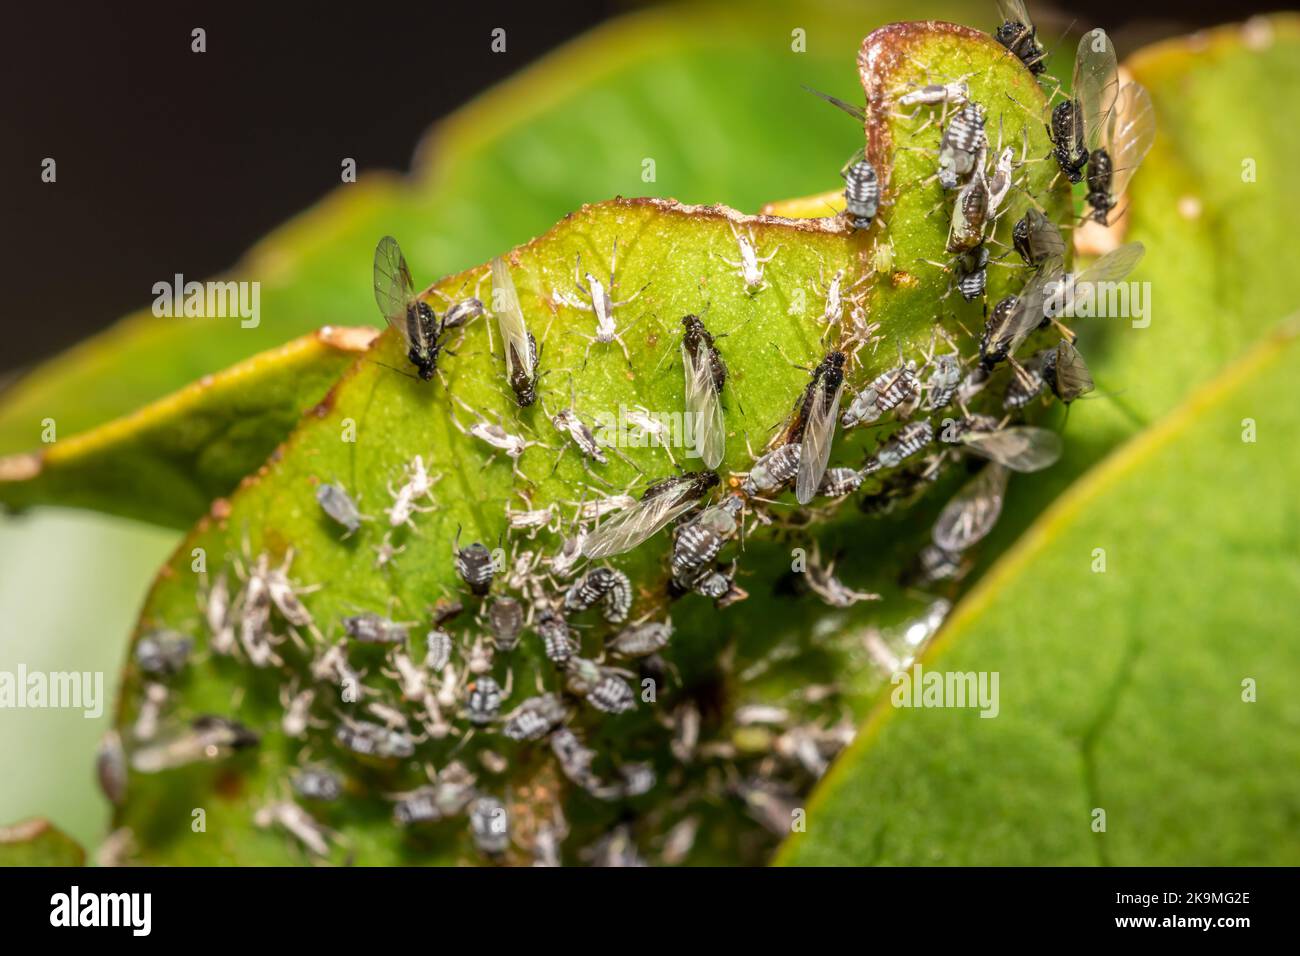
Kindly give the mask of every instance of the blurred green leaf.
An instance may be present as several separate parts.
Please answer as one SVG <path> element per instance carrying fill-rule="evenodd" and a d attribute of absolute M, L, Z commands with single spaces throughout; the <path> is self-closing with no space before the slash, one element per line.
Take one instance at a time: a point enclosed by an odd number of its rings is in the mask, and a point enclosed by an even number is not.
<path fill-rule="evenodd" d="M 73 840 L 44 819 L 33 819 L 12 826 L 0 827 L 0 867 L 49 866 L 82 866 L 86 860 L 84 850 Z"/>
<path fill-rule="evenodd" d="M 1300 858 L 1293 836 L 1300 813 L 1300 708 L 1287 686 L 1300 667 L 1300 648 L 1288 638 L 1300 575 L 1300 517 L 1290 488 L 1300 457 L 1290 436 L 1300 424 L 1300 410 L 1290 398 L 1292 369 L 1300 354 L 1295 321 L 1093 471 L 1045 514 L 1032 532 L 972 591 L 919 663 L 926 672 L 999 674 L 995 719 L 981 720 L 977 709 L 900 709 L 884 698 L 809 804 L 807 832 L 790 837 L 779 859 L 785 864 L 925 864 L 1294 865 Z M 1096 808 L 1105 811 L 1104 832 L 1095 832 Z"/>
<path fill-rule="evenodd" d="M 195 383 L 124 418 L 68 439 L 50 443 L 47 451 L 0 458 L 0 501 L 14 508 L 53 503 L 94 509 L 157 524 L 186 528 L 219 497 L 232 491 L 241 479 L 255 471 L 308 409 L 323 397 L 341 373 L 376 338 L 375 330 L 327 328 Z"/>

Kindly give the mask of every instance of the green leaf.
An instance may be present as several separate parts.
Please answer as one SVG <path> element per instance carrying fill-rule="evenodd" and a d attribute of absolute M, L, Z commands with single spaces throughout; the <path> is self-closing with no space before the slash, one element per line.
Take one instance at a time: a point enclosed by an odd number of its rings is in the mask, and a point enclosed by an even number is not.
<path fill-rule="evenodd" d="M 809 805 L 807 832 L 789 839 L 779 861 L 789 864 L 933 864 L 1294 865 L 1300 857 L 1293 838 L 1300 788 L 1300 712 L 1285 683 L 1300 667 L 1300 648 L 1287 638 L 1300 570 L 1294 558 L 1300 525 L 1290 487 L 1300 456 L 1288 437 L 1300 423 L 1300 411 L 1290 399 L 1291 368 L 1300 357 L 1299 326 L 1293 321 L 1176 412 L 1120 450 L 1052 506 L 1035 528 L 969 596 L 919 663 L 931 673 L 999 673 L 996 719 L 981 720 L 976 709 L 900 709 L 884 698 Z M 1105 810 L 1104 832 L 1094 832 L 1095 809 Z M 1258 442 L 1246 438 L 1247 423 L 1257 430 Z"/>
<path fill-rule="evenodd" d="M 849 376 L 859 386 L 897 363 L 896 349 L 915 355 L 931 345 L 935 306 L 950 282 L 944 271 L 921 264 L 943 255 L 948 223 L 932 213 L 944 198 L 927 161 L 908 154 L 891 170 L 886 145 L 924 122 L 878 111 L 870 137 L 891 199 L 870 234 L 853 234 L 842 220 L 745 219 L 725 209 L 688 207 L 656 200 L 625 200 L 588 206 L 507 258 L 528 326 L 538 336 L 544 373 L 539 403 L 521 412 L 505 388 L 501 352 L 490 344 L 488 322 L 472 325 L 439 368 L 446 381 L 425 383 L 401 374 L 404 347 L 390 334 L 335 387 L 328 406 L 303 423 L 258 480 L 244 484 L 219 522 L 204 522 L 164 571 L 144 608 L 140 634 L 165 626 L 205 639 L 195 599 L 203 591 L 191 568 L 196 548 L 208 556 L 208 574 L 266 553 L 274 562 L 291 559 L 294 581 L 322 587 L 303 598 L 326 635 L 338 636 L 340 618 L 361 609 L 422 622 L 433 606 L 462 592 L 450 557 L 453 540 L 496 543 L 505 537 L 505 508 L 573 506 L 596 482 L 611 490 L 640 487 L 674 472 L 662 449 L 624 447 L 626 459 L 592 470 L 573 451 L 556 465 L 560 440 L 546 417 L 573 401 L 587 422 L 638 405 L 657 411 L 682 411 L 681 370 L 675 367 L 682 315 L 706 313 L 728 366 L 726 467 L 740 472 L 752 462 L 746 439 L 762 441 L 786 418 L 808 375 L 779 357 L 774 342 L 795 362 L 819 362 L 832 335 L 823 314 L 827 285 L 838 273 L 884 330 L 891 348 L 863 349 Z M 179 679 L 186 713 L 230 714 L 263 736 L 257 753 L 159 776 L 133 774 L 131 796 L 116 818 L 140 837 L 143 858 L 153 862 L 284 861 L 298 856 L 279 836 L 234 839 L 283 782 L 296 752 L 278 730 L 280 673 L 255 674 L 213 654 Z M 390 823 L 383 794 L 410 790 L 424 779 L 418 762 L 362 773 L 325 734 L 312 744 L 348 769 L 356 798 L 328 819 L 342 834 L 339 852 L 367 862 L 460 859 L 468 853 L 462 823 L 440 829 L 437 841 L 411 843 Z M 869 90 L 892 90 L 924 75 L 923 63 L 940 58 L 975 75 L 974 88 L 991 103 L 1010 89 L 1024 102 L 1043 102 L 1031 76 L 988 37 L 963 28 L 901 25 L 874 36 L 888 66 L 870 76 Z M 339 481 L 376 516 L 416 454 L 436 476 L 436 510 L 388 536 L 375 524 L 344 542 L 316 505 L 315 493 L 323 482 Z M 473 764 L 487 745 L 507 757 L 508 777 L 493 780 L 488 764 L 480 771 L 490 792 L 503 799 L 535 790 L 536 775 L 557 772 L 537 751 L 479 730 L 473 746 L 437 741 L 423 752 L 440 768 L 454 755 Z M 618 262 L 612 296 L 629 359 L 617 343 L 591 344 L 592 317 L 572 304 L 575 261 L 604 276 L 617 242 Z M 623 758 L 667 759 L 667 737 L 652 716 L 657 707 L 606 722 L 581 716 L 590 740 L 609 740 Z M 633 579 L 637 616 L 662 613 L 666 602 L 663 536 L 611 562 Z M 559 681 L 531 633 L 524 649 L 494 665 L 496 678 L 522 688 Z M 461 431 L 477 419 L 502 422 L 509 432 L 552 445 L 525 450 L 515 474 L 509 462 Z M 670 657 L 687 683 L 711 675 L 717 662 L 705 629 L 681 633 Z M 746 229 L 767 261 L 764 288 L 749 291 L 727 259 L 737 255 L 737 229 Z M 564 805 L 574 827 L 589 835 L 609 830 L 616 808 L 570 793 Z M 429 301 L 485 294 L 486 266 L 438 282 Z M 1059 215 L 1066 193 L 1049 187 L 1053 171 L 1040 166 L 1025 179 L 1033 199 Z M 1010 108 L 1002 115 L 1005 135 L 1045 149 L 1044 131 Z M 120 725 L 127 736 L 138 715 L 143 675 L 129 668 Z M 837 459 L 858 462 L 877 440 L 863 429 L 837 443 Z M 533 539 L 512 538 L 508 548 L 554 554 L 564 535 L 547 530 Z M 203 806 L 221 840 L 191 837 L 188 807 Z M 874 270 L 877 229 L 893 237 L 893 269 Z M 524 817 L 550 816 L 554 784 L 543 799 L 518 799 Z M 392 563 L 377 569 L 374 549 L 386 541 L 405 549 Z M 321 717 L 335 727 L 340 709 L 362 717 L 364 706 L 322 706 Z M 289 670 L 305 683 L 305 660 L 284 645 Z M 1018 195 L 1000 228 L 1004 235 L 1031 197 Z M 644 812 L 664 812 L 675 792 L 665 787 Z M 585 620 L 586 654 L 595 655 L 600 631 Z M 392 703 L 393 687 L 376 679 L 375 692 Z M 1017 280 L 1008 274 L 991 280 L 996 291 Z M 968 320 L 978 317 L 978 305 L 961 305 Z M 373 655 L 364 664 L 374 674 L 383 661 Z M 464 654 L 475 635 L 462 632 Z"/>
<path fill-rule="evenodd" d="M 83 866 L 85 861 L 85 851 L 68 836 L 44 819 L 34 818 L 12 826 L 0 827 L 0 867 L 54 866 Z"/>
<path fill-rule="evenodd" d="M 323 397 L 340 374 L 377 336 L 372 329 L 326 329 L 199 381 L 124 418 L 68 439 L 53 441 L 45 452 L 21 454 L 0 459 L 0 501 L 14 508 L 51 503 L 91 508 L 152 523 L 184 528 L 260 466 L 301 416 Z"/>

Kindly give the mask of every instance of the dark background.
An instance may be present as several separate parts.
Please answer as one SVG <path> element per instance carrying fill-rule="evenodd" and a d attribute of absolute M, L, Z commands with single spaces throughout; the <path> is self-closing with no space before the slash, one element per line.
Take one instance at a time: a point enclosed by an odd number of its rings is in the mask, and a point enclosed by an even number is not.
<path fill-rule="evenodd" d="M 178 9 L 180 4 L 11 4 L 0 17 L 0 74 L 4 104 L 0 116 L 0 220 L 3 224 L 0 376 L 53 354 L 150 301 L 152 283 L 175 272 L 204 277 L 228 269 L 255 240 L 338 185 L 340 156 L 356 157 L 360 171 L 377 168 L 406 169 L 420 136 L 435 120 L 527 63 L 608 18 L 639 5 L 631 2 L 444 2 L 404 8 L 391 2 Z M 1069 7 L 1108 29 L 1122 52 L 1156 38 L 1270 9 L 1255 3 L 1081 0 Z M 1028 5 L 1046 36 L 1067 22 L 1031 0 Z M 508 53 L 488 54 L 489 32 L 498 25 L 508 29 Z M 192 55 L 190 31 L 198 25 L 207 29 L 208 53 Z M 40 182 L 42 158 L 57 159 L 57 184 Z M 989 0 L 989 28 L 997 14 Z"/>

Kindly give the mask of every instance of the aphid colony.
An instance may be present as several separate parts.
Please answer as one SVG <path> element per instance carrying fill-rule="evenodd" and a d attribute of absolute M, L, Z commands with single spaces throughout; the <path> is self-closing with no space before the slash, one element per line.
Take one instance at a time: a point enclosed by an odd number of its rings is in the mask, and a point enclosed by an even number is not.
<path fill-rule="evenodd" d="M 584 849 L 564 851 L 569 826 L 554 794 L 543 817 L 508 791 L 513 761 L 545 757 L 557 775 L 592 800 L 619 806 L 660 786 L 651 752 L 616 753 L 597 745 L 599 722 L 643 708 L 644 683 L 668 691 L 673 627 L 666 602 L 694 593 L 723 608 L 747 596 L 735 582 L 747 524 L 787 524 L 777 498 L 789 489 L 800 507 L 829 505 L 859 491 L 862 512 L 879 514 L 919 495 L 954 461 L 965 460 L 972 474 L 944 506 L 909 574 L 922 589 L 959 578 L 970 564 L 965 554 L 991 532 L 1001 512 L 1010 474 L 1048 468 L 1061 455 L 1061 436 L 1020 418 L 1047 394 L 1068 405 L 1093 389 L 1092 376 L 1062 319 L 1085 284 L 1123 278 L 1143 254 L 1137 244 L 1122 247 L 1078 273 L 1066 272 L 1066 241 L 1033 197 L 1011 230 L 1011 247 L 1029 272 L 1019 291 L 987 308 L 984 328 L 964 343 L 939 325 L 926 353 L 908 356 L 899 344 L 897 363 L 856 386 L 848 380 L 858 350 L 872 339 L 865 316 L 841 321 L 857 304 L 854 283 L 838 272 L 826 283 L 826 348 L 791 401 L 788 416 L 745 472 L 719 475 L 726 450 L 724 343 L 699 314 L 684 314 L 674 347 L 682 363 L 684 407 L 696 420 L 700 469 L 645 476 L 638 487 L 538 507 L 518 461 L 529 446 L 574 452 L 589 470 L 609 464 L 608 452 L 578 412 L 575 385 L 566 408 L 545 411 L 560 445 L 523 438 L 450 396 L 475 421 L 454 426 L 509 459 L 523 507 L 507 502 L 502 548 L 454 536 L 445 555 L 460 583 L 459 594 L 408 615 L 357 607 L 322 626 L 301 599 L 313 591 L 290 578 L 294 554 L 241 553 L 202 583 L 198 635 L 158 627 L 135 642 L 140 692 L 128 708 L 129 726 L 105 739 L 97 768 L 104 791 L 118 804 L 137 775 L 229 759 L 258 748 L 260 735 L 235 716 L 184 712 L 174 699 L 195 651 L 278 677 L 281 734 L 298 746 L 296 764 L 255 813 L 254 823 L 284 831 L 311 859 L 340 859 L 347 839 L 330 826 L 330 807 L 346 795 L 387 800 L 394 827 L 459 829 L 483 859 L 553 865 L 567 857 L 607 866 L 645 862 L 632 826 L 616 825 Z M 731 739 L 703 739 L 701 707 L 689 693 L 654 704 L 677 764 L 718 767 L 723 790 L 776 838 L 785 834 L 802 794 L 853 735 L 848 720 L 802 722 L 781 705 L 742 706 L 730 714 Z M 933 178 L 952 207 L 947 245 L 955 288 L 967 302 L 984 297 L 994 225 L 1027 183 L 1016 174 L 1029 160 L 1012 147 L 989 149 L 989 113 L 962 77 L 896 92 L 898 107 L 930 113 L 940 130 Z M 1072 182 L 1087 177 L 1089 217 L 1105 223 L 1151 141 L 1150 103 L 1140 86 L 1118 87 L 1110 41 L 1095 29 L 1080 43 L 1073 99 L 1057 105 L 1048 124 L 1053 158 Z M 417 294 L 397 242 L 385 236 L 374 253 L 375 298 L 421 380 L 436 378 L 448 332 L 489 312 L 476 297 L 451 304 L 441 317 Z M 341 482 L 320 483 L 314 493 L 322 514 L 343 541 L 374 521 L 384 528 L 376 565 L 400 568 L 398 533 L 420 534 L 441 476 L 415 455 L 389 485 L 384 517 L 370 517 Z M 503 346 L 503 381 L 521 409 L 538 403 L 543 347 L 530 331 L 507 261 L 491 261 L 492 312 Z M 552 291 L 551 302 L 595 315 L 588 350 L 617 343 L 631 362 L 617 311 L 641 294 L 615 300 L 617 244 L 607 281 L 575 262 L 574 289 Z M 846 229 L 880 233 L 884 185 L 863 152 L 842 167 Z M 667 530 L 664 594 L 645 593 L 611 561 Z M 995 37 L 1037 75 L 1044 53 L 1021 2 L 1000 0 L 1004 20 Z M 738 258 L 724 260 L 747 296 L 763 295 L 775 249 L 762 256 L 752 235 L 733 226 Z M 804 589 L 838 609 L 878 597 L 846 586 L 814 550 Z M 700 818 L 684 810 L 665 829 L 658 859 L 673 864 L 687 858 Z M 837 432 L 861 430 L 875 442 L 856 465 L 831 464 Z M 805 688 L 802 704 L 825 702 L 834 689 Z M 927 635 L 941 622 L 948 600 L 937 599 Z M 825 97 L 861 119 L 862 110 Z"/>

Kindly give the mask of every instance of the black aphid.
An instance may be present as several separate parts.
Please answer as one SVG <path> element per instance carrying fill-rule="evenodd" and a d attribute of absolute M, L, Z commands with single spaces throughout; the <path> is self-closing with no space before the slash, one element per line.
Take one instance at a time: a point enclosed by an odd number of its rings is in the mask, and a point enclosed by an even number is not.
<path fill-rule="evenodd" d="M 1023 0 L 998 0 L 998 7 L 1003 19 L 994 34 L 995 39 L 1017 57 L 1033 75 L 1039 75 L 1044 72 L 1046 53 L 1036 37 L 1036 29 L 1031 20 L 1024 4 Z"/>
<path fill-rule="evenodd" d="M 445 327 L 429 304 L 416 297 L 409 269 L 397 243 L 391 236 L 384 236 L 375 250 L 373 284 L 376 302 L 389 325 L 400 334 L 407 348 L 407 358 L 415 367 L 420 378 L 427 381 L 436 374 L 437 360 L 443 346 L 441 340 Z"/>
<path fill-rule="evenodd" d="M 546 657 L 552 662 L 563 663 L 573 655 L 577 648 L 577 643 L 572 637 L 567 623 L 563 617 L 554 611 L 547 609 L 538 613 L 536 629 L 543 642 Z"/>

